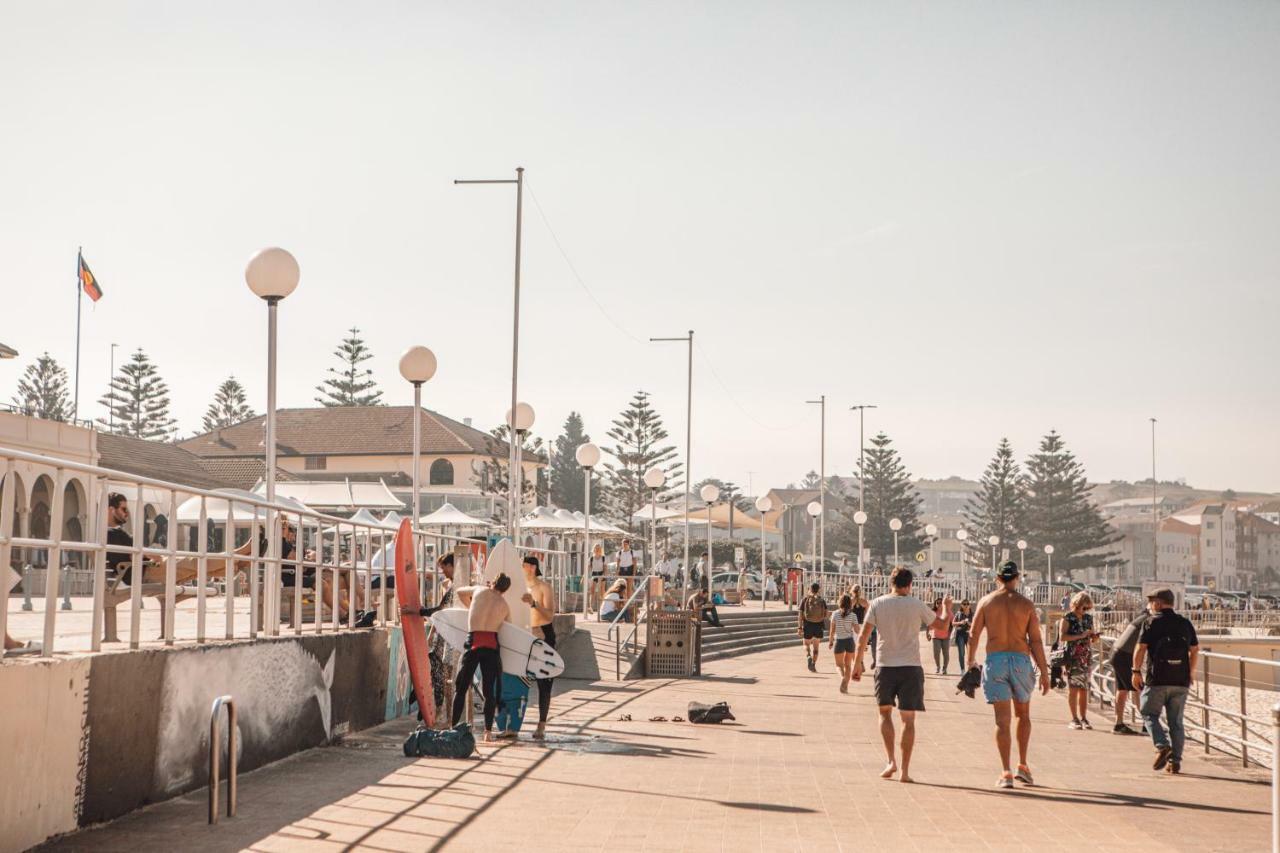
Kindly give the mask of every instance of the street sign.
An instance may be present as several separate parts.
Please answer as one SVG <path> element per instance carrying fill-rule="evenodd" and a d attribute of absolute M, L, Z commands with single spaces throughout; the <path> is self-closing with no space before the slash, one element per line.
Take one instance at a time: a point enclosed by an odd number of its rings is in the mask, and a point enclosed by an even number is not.
<path fill-rule="evenodd" d="M 735 549 L 735 564 L 741 566 L 745 565 L 746 561 L 746 553 L 745 548 L 741 546 L 737 546 Z"/>
<path fill-rule="evenodd" d="M 925 562 L 927 558 L 927 554 L 923 551 L 918 551 L 915 556 L 915 560 L 917 563 L 921 563 Z"/>
<path fill-rule="evenodd" d="M 798 563 L 804 561 L 804 554 L 801 552 L 796 552 L 794 555 L 794 561 Z"/>

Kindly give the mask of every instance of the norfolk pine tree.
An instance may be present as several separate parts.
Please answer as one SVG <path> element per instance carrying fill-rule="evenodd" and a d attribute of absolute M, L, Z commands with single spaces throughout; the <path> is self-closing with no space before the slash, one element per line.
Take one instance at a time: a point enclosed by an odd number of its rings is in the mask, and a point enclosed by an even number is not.
<path fill-rule="evenodd" d="M 573 511 L 585 511 L 584 473 L 575 456 L 578 447 L 591 440 L 585 432 L 582 417 L 578 412 L 570 412 L 565 422 L 562 433 L 554 442 L 554 452 L 549 466 L 550 474 L 550 500 L 556 507 Z M 593 482 L 593 504 L 602 505 L 602 493 L 597 490 L 597 484 Z"/>
<path fill-rule="evenodd" d="M 1020 469 L 1007 438 L 1002 438 L 991 461 L 982 475 L 978 490 L 969 498 L 962 512 L 970 538 L 965 544 L 970 554 L 970 562 L 976 566 L 985 565 L 990 559 L 989 537 L 993 535 L 1000 537 L 1001 546 L 1010 548 L 1024 533 L 1025 490 Z"/>
<path fill-rule="evenodd" d="M 363 369 L 359 366 L 373 357 L 361 336 L 357 327 L 351 327 L 349 337 L 343 339 L 334 353 L 342 363 L 341 368 L 328 368 L 329 375 L 316 389 L 321 395 L 315 400 L 327 407 L 352 406 L 383 406 L 381 391 L 377 389 L 370 369 Z"/>
<path fill-rule="evenodd" d="M 231 375 L 219 387 L 203 418 L 202 426 L 207 433 L 219 428 L 233 425 L 257 416 L 248 404 L 243 386 Z"/>
<path fill-rule="evenodd" d="M 71 413 L 67 390 L 67 373 L 46 351 L 27 367 L 17 386 L 17 394 L 13 398 L 14 407 L 23 415 L 54 421 L 66 421 Z"/>
<path fill-rule="evenodd" d="M 894 534 L 890 527 L 890 520 L 897 517 L 903 525 L 898 534 L 900 560 L 904 565 L 910 562 L 912 554 L 926 545 L 919 521 L 920 499 L 914 488 L 910 477 L 889 437 L 883 431 L 872 438 L 865 454 L 866 470 L 858 472 L 860 477 L 865 476 L 866 511 L 868 515 L 864 533 L 864 543 L 874 560 L 877 556 L 886 566 L 891 564 L 894 551 Z"/>
<path fill-rule="evenodd" d="M 166 383 L 161 379 L 155 366 L 140 347 L 112 379 L 108 393 L 99 401 L 113 413 L 115 431 L 122 434 L 152 440 L 164 439 L 171 434 L 176 421 L 170 416 L 170 402 Z M 99 419 L 100 427 L 111 428 L 111 422 L 107 419 Z"/>
<path fill-rule="evenodd" d="M 629 532 L 634 529 L 633 514 L 649 501 L 649 490 L 643 481 L 644 472 L 654 465 L 662 468 L 668 476 L 664 488 L 672 490 L 682 485 L 682 465 L 676 461 L 677 453 L 675 446 L 664 443 L 668 437 L 661 418 L 651 406 L 647 392 L 638 391 L 627 408 L 613 422 L 613 426 L 607 434 L 616 444 L 605 451 L 616 459 L 616 464 L 604 464 L 608 474 L 609 510 L 620 519 L 624 519 Z"/>
<path fill-rule="evenodd" d="M 1048 567 L 1042 545 L 1054 545 L 1053 564 L 1055 573 L 1067 574 L 1093 566 L 1108 566 L 1115 562 L 1116 553 L 1107 548 L 1120 538 L 1108 525 L 1093 502 L 1083 467 L 1067 449 L 1057 431 L 1052 431 L 1042 439 L 1037 453 L 1031 455 L 1026 462 L 1025 536 L 1034 547 L 1028 551 L 1028 561 L 1031 569 L 1043 571 Z"/>

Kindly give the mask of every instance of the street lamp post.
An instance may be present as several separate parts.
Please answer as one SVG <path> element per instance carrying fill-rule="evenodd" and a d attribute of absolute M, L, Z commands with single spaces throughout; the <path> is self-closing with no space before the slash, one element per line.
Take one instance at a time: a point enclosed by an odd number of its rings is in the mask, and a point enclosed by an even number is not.
<path fill-rule="evenodd" d="M 1044 546 L 1044 553 L 1046 554 L 1047 562 L 1048 583 L 1053 584 L 1052 565 L 1052 556 L 1054 552 L 1054 547 L 1051 543 Z"/>
<path fill-rule="evenodd" d="M 859 511 L 865 510 L 865 497 L 864 438 L 865 410 L 878 408 L 874 405 L 861 404 L 850 407 L 859 412 L 859 468 L 858 472 L 859 484 L 859 502 L 858 507 Z M 857 523 L 859 535 L 857 564 L 859 575 L 863 573 L 863 523 L 865 523 L 865 512 L 863 512 L 864 522 Z"/>
<path fill-rule="evenodd" d="M 422 385 L 433 377 L 437 369 L 437 360 L 433 352 L 425 346 L 415 345 L 405 350 L 399 361 L 399 370 L 403 378 L 412 384 L 414 396 L 413 417 L 412 494 L 411 525 L 414 541 L 414 554 L 418 553 L 417 531 L 420 508 L 421 415 L 421 399 Z M 433 598 L 440 590 L 439 561 L 435 560 Z"/>
<path fill-rule="evenodd" d="M 821 503 L 817 501 L 811 501 L 806 507 L 808 514 L 812 517 L 813 535 L 813 544 L 812 571 L 816 574 L 818 571 L 818 547 L 819 525 L 819 518 L 823 513 L 823 507 Z M 805 587 L 805 583 L 802 578 L 802 587 Z"/>
<path fill-rule="evenodd" d="M 862 557 L 863 547 L 864 526 L 868 519 L 868 514 L 860 509 L 854 513 L 853 518 L 858 528 L 858 543 L 859 551 L 857 564 L 859 576 L 859 583 L 863 582 L 861 576 L 864 570 Z"/>
<path fill-rule="evenodd" d="M 765 553 L 765 514 L 772 509 L 772 500 L 766 495 L 758 498 L 755 502 L 756 507 L 760 514 L 761 536 L 761 590 L 762 610 L 765 609 L 767 597 L 767 565 Z"/>
<path fill-rule="evenodd" d="M 707 520 L 707 563 L 704 569 L 709 596 L 711 592 L 711 569 L 713 561 L 712 556 L 712 523 L 711 510 L 712 504 L 718 500 L 720 492 L 716 485 L 709 483 L 700 488 L 700 496 L 706 504 Z M 688 582 L 691 572 L 691 566 L 686 565 L 685 576 L 685 585 L 682 593 L 684 597 L 681 601 L 687 600 L 688 592 Z"/>
<path fill-rule="evenodd" d="M 651 503 L 651 511 L 649 573 L 653 575 L 657 562 L 656 558 L 657 550 L 656 521 L 656 499 L 658 491 L 665 482 L 665 473 L 659 466 L 652 466 L 644 473 L 643 478 L 645 485 L 650 489 Z"/>
<path fill-rule="evenodd" d="M 825 499 L 826 491 L 825 468 L 825 395 L 820 395 L 819 399 L 806 401 L 806 403 L 820 405 L 820 466 L 819 501 L 821 512 L 817 519 L 817 531 L 815 548 L 820 558 L 820 566 L 825 570 Z"/>
<path fill-rule="evenodd" d="M 1016 544 L 1016 546 L 1019 550 L 1020 554 L 1020 569 L 1025 573 L 1026 568 L 1025 557 L 1025 553 L 1028 543 L 1023 539 L 1019 539 Z"/>
<path fill-rule="evenodd" d="M 686 451 L 684 469 L 685 494 L 684 499 L 684 571 L 687 578 L 691 570 L 690 555 L 691 548 L 689 518 L 692 485 L 691 450 L 692 420 L 692 356 L 694 337 L 694 330 L 688 330 L 687 336 L 681 337 L 650 338 L 650 342 L 687 342 Z M 708 593 L 710 596 L 710 587 L 708 578 Z"/>
<path fill-rule="evenodd" d="M 1158 580 L 1158 533 L 1159 529 L 1158 506 L 1156 471 L 1156 418 L 1150 417 L 1151 426 L 1152 466 L 1152 509 L 1153 531 L 1153 565 L 1152 580 Z"/>
<path fill-rule="evenodd" d="M 268 304 L 267 407 L 265 421 L 265 495 L 268 503 L 273 504 L 275 500 L 276 468 L 276 390 L 277 368 L 277 323 L 278 303 L 296 290 L 300 277 L 300 269 L 296 260 L 286 249 L 271 247 L 259 251 L 250 258 L 245 271 L 246 283 L 252 292 Z M 265 613 L 259 612 L 257 616 L 265 619 L 268 632 L 272 635 L 279 634 L 279 572 L 275 560 L 280 550 L 280 537 L 276 531 L 276 518 L 274 508 L 269 506 L 266 512 L 267 550 L 266 559 L 267 573 L 273 580 L 270 594 L 263 597 Z"/>
<path fill-rule="evenodd" d="M 996 548 L 1000 543 L 1000 537 L 994 534 L 988 537 L 988 543 L 991 547 L 992 554 L 991 561 L 991 568 L 993 576 L 994 577 L 996 566 Z"/>
<path fill-rule="evenodd" d="M 964 570 L 965 564 L 965 542 L 968 537 L 968 531 L 961 529 L 956 532 L 956 538 L 959 543 L 960 566 L 959 570 L 961 582 L 963 587 L 967 587 L 968 583 L 968 579 Z"/>
<path fill-rule="evenodd" d="M 518 166 L 515 179 L 454 180 L 454 185 L 475 184 L 514 184 L 516 188 L 515 244 L 514 263 L 513 334 L 512 341 L 512 369 L 510 403 L 512 411 L 517 408 L 517 393 L 520 309 L 522 231 L 523 168 Z M 515 516 L 515 511 L 518 505 L 513 495 L 509 495 L 508 535 L 515 545 L 518 522 Z M 509 465 L 512 469 L 516 467 L 517 449 L 513 444 L 509 452 Z"/>
<path fill-rule="evenodd" d="M 901 520 L 895 517 L 890 520 L 889 524 L 890 528 L 893 533 L 894 549 L 894 569 L 900 567 L 899 550 L 899 542 L 898 535 L 903 526 Z"/>
<path fill-rule="evenodd" d="M 925 530 L 926 535 L 930 537 L 930 575 L 937 575 L 935 567 L 935 545 L 938 528 L 935 524 L 931 523 L 926 525 Z"/>
<path fill-rule="evenodd" d="M 119 345 L 118 343 L 110 343 L 109 388 L 114 381 L 114 358 L 115 352 Z M 114 433 L 114 406 L 109 406 L 109 431 Z"/>
<path fill-rule="evenodd" d="M 510 512 L 508 528 L 513 545 L 519 547 L 520 516 L 522 509 L 522 494 L 523 482 L 522 459 L 523 442 L 535 419 L 535 413 L 530 405 L 522 402 L 506 413 L 506 420 L 509 428 L 508 439 L 514 441 L 514 448 L 511 454 L 508 481 Z"/>
<path fill-rule="evenodd" d="M 590 525 L 591 519 L 591 471 L 600 461 L 601 453 L 598 447 L 592 443 L 588 442 L 579 446 L 575 452 L 575 459 L 584 470 L 584 511 L 582 581 L 583 619 L 587 617 L 589 605 L 589 596 L 591 549 Z"/>

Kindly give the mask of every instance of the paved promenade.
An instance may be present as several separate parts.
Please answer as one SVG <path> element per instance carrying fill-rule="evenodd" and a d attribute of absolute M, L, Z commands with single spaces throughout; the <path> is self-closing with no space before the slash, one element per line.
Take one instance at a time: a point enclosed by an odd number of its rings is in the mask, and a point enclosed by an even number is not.
<path fill-rule="evenodd" d="M 1035 700 L 1032 763 L 1039 786 L 999 792 L 989 710 L 982 702 L 954 694 L 954 677 L 928 679 L 928 711 L 919 719 L 913 785 L 878 779 L 883 760 L 869 680 L 842 697 L 825 650 L 817 676 L 806 671 L 799 647 L 717 662 L 707 680 L 565 683 L 555 703 L 551 745 L 482 746 L 479 760 L 407 760 L 398 752 L 408 721 L 399 721 L 242 777 L 239 817 L 204 826 L 204 792 L 157 806 L 48 847 L 52 850 L 153 851 L 253 850 L 258 851 L 594 850 L 799 851 L 852 850 L 1265 850 L 1269 834 L 1269 777 L 1189 749 L 1181 778 L 1151 772 L 1148 740 L 1110 735 L 1099 716 L 1095 732 L 1069 731 L 1065 699 L 1056 694 Z M 684 716 L 689 700 L 730 702 L 739 720 L 720 727 L 649 721 L 650 716 Z"/>

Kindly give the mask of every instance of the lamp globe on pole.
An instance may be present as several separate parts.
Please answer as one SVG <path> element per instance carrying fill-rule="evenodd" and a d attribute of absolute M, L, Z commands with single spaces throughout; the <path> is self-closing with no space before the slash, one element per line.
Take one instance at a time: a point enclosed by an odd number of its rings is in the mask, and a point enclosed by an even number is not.
<path fill-rule="evenodd" d="M 433 377 L 437 369 L 437 359 L 433 352 L 425 346 L 415 345 L 405 350 L 399 361 L 399 369 L 401 376 L 413 385 L 414 395 L 412 442 L 412 507 L 410 515 L 412 527 L 416 530 L 418 516 L 420 512 L 421 416 L 421 399 L 422 385 Z M 439 562 L 435 560 L 434 590 L 440 590 L 440 571 Z M 415 535 L 415 553 L 417 553 L 417 541 Z"/>
<path fill-rule="evenodd" d="M 996 568 L 996 548 L 1000 543 L 1000 537 L 996 535 L 992 535 L 988 537 L 988 543 L 991 547 L 991 568 L 993 576 Z"/>
<path fill-rule="evenodd" d="M 818 567 L 817 563 L 818 557 L 818 520 L 822 513 L 822 504 L 818 501 L 812 501 L 806 505 L 806 511 L 812 517 L 813 531 L 813 546 L 812 571 L 817 573 Z"/>
<path fill-rule="evenodd" d="M 707 533 L 707 561 L 703 568 L 705 579 L 706 589 L 710 595 L 712 568 L 714 564 L 712 542 L 712 506 L 720 497 L 720 488 L 711 482 L 703 485 L 699 491 L 700 496 L 706 505 Z M 689 567 L 686 567 L 685 577 L 687 582 L 692 573 Z M 688 589 L 686 581 L 684 592 L 684 599 L 687 600 Z"/>
<path fill-rule="evenodd" d="M 656 510 L 656 498 L 658 490 L 663 486 L 666 476 L 664 471 L 658 466 L 653 466 L 644 472 L 643 479 L 644 483 L 651 490 L 651 497 L 650 550 L 649 563 L 651 571 L 656 570 L 657 563 Z"/>
<path fill-rule="evenodd" d="M 967 579 L 964 572 L 965 556 L 964 544 L 969 536 L 968 531 L 961 529 L 956 532 L 955 537 L 960 545 L 959 555 L 960 561 L 960 573 L 962 583 L 967 584 Z"/>
<path fill-rule="evenodd" d="M 1028 544 L 1025 539 L 1020 539 L 1015 543 L 1020 553 L 1020 557 L 1019 561 L 1021 569 L 1025 572 L 1025 552 Z"/>
<path fill-rule="evenodd" d="M 587 442 L 578 446 L 575 451 L 575 459 L 583 469 L 584 477 L 584 516 L 582 572 L 582 588 L 583 618 L 586 619 L 590 606 L 591 592 L 588 587 L 591 570 L 590 566 L 591 554 L 590 528 L 591 518 L 591 470 L 600 463 L 601 451 L 595 444 Z"/>
<path fill-rule="evenodd" d="M 1052 568 L 1052 556 L 1054 552 L 1054 546 L 1051 544 L 1046 544 L 1043 549 L 1047 560 L 1047 568 L 1048 582 L 1053 583 Z"/>
<path fill-rule="evenodd" d="M 902 528 L 903 524 L 901 520 L 895 517 L 890 520 L 889 524 L 890 528 L 893 533 L 894 545 L 894 567 L 896 568 L 900 565 L 899 550 L 898 533 Z"/>
<path fill-rule="evenodd" d="M 719 499 L 720 491 L 716 485 L 712 484 L 707 484 L 702 486 L 699 493 L 701 498 L 708 504 L 713 503 Z"/>
<path fill-rule="evenodd" d="M 761 548 L 760 578 L 762 607 L 764 609 L 767 597 L 767 564 L 766 560 L 765 515 L 773 509 L 773 500 L 765 495 L 757 498 L 755 502 L 756 509 L 760 512 Z"/>
<path fill-rule="evenodd" d="M 528 403 L 518 402 L 513 410 L 509 409 L 506 413 L 506 424 L 515 434 L 513 444 L 514 467 L 509 473 L 509 525 L 512 536 L 513 544 L 519 545 L 519 525 L 523 491 L 522 453 L 524 436 L 532 427 L 535 420 L 535 414 L 533 409 Z"/>
<path fill-rule="evenodd" d="M 938 529 L 936 524 L 930 523 L 925 526 L 925 534 L 929 537 L 930 559 L 930 564 L 929 569 L 931 574 L 935 572 L 935 545 Z"/>
<path fill-rule="evenodd" d="M 265 497 L 269 503 L 275 501 L 276 453 L 277 311 L 279 302 L 291 294 L 296 288 L 300 279 L 299 265 L 292 254 L 278 246 L 260 249 L 246 264 L 245 279 L 250 290 L 268 304 L 268 326 L 267 393 L 265 449 Z M 274 510 L 268 507 L 266 520 L 268 529 L 267 574 L 264 600 L 265 622 L 271 635 L 279 634 L 279 563 L 275 561 L 279 548 L 280 537 L 276 532 L 276 522 Z"/>

